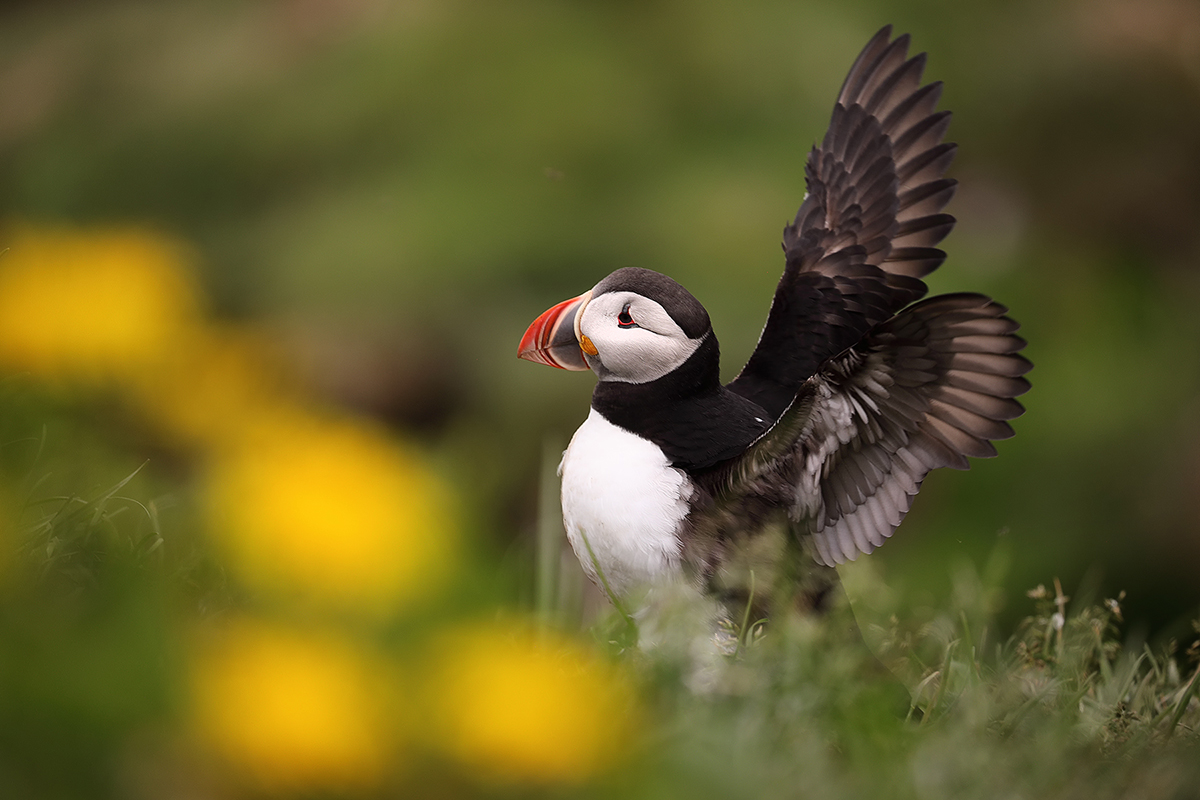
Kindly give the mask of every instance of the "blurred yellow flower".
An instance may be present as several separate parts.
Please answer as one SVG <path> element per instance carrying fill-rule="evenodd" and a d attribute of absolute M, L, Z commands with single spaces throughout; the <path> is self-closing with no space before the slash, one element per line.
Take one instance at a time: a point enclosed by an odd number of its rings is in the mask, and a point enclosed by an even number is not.
<path fill-rule="evenodd" d="M 302 632 L 242 619 L 204 639 L 193 654 L 190 677 L 190 709 L 193 728 L 201 743 L 242 773 L 269 789 L 328 790 L 369 788 L 381 782 L 392 755 L 387 728 L 387 685 L 383 668 L 343 640 L 327 635 Z"/>
<path fill-rule="evenodd" d="M 614 667 L 580 644 L 551 633 L 538 633 L 521 626 L 494 625 L 458 631 L 445 636 L 433 665 L 429 715 L 434 722 L 435 743 L 486 781 L 548 785 L 580 783 L 615 765 L 628 748 L 633 731 L 634 689 Z"/>
<path fill-rule="evenodd" d="M 7 252 L 0 256 L 0 364 L 11 370 L 26 370 L 43 379 L 67 382 L 84 382 L 123 377 L 154 366 L 170 355 L 181 337 L 195 325 L 199 317 L 197 293 L 188 271 L 189 259 L 181 245 L 165 237 L 143 229 L 75 230 L 65 228 L 17 226 L 6 237 Z"/>
<path fill-rule="evenodd" d="M 247 432 L 299 402 L 282 366 L 282 358 L 275 353 L 268 338 L 261 333 L 244 327 L 233 327 L 213 323 L 198 328 L 179 342 L 175 355 L 158 369 L 140 374 L 127 385 L 130 399 L 152 424 L 178 444 L 208 450 L 230 447 L 245 440 Z"/>
<path fill-rule="evenodd" d="M 387 614 L 444 582 L 451 565 L 459 530 L 448 489 L 415 453 L 409 452 L 374 429 L 345 421 L 328 421 L 297 413 L 270 420 L 248 434 L 240 447 L 214 458 L 208 500 L 212 535 L 229 558 L 231 567 L 249 584 L 278 594 L 311 598 L 338 606 Z"/>

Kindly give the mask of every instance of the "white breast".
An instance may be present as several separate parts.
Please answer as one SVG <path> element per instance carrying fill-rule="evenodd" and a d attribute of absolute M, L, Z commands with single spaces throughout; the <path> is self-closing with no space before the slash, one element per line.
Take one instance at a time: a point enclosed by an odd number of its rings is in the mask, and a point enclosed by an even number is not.
<path fill-rule="evenodd" d="M 619 594 L 639 585 L 674 577 L 679 571 L 681 547 L 678 532 L 688 509 L 687 501 L 694 489 L 684 471 L 671 467 L 659 446 L 614 425 L 593 409 L 572 439 L 561 464 L 563 516 L 568 538 L 585 571 L 596 581 L 596 565 L 584 542 L 584 535 L 611 589 Z"/>

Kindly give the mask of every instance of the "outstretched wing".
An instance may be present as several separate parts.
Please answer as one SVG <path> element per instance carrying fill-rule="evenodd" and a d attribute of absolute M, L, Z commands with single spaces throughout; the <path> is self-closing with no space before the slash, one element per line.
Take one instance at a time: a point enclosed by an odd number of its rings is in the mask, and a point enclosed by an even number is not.
<path fill-rule="evenodd" d="M 830 358 L 857 343 L 867 332 L 927 292 L 922 278 L 944 261 L 944 253 L 934 247 L 953 228 L 954 218 L 940 212 L 953 194 L 955 182 L 941 177 L 953 158 L 955 145 L 941 142 L 949 122 L 949 112 L 934 112 L 942 84 L 920 85 L 926 55 L 907 58 L 908 35 L 890 41 L 890 25 L 875 35 L 854 63 L 844 83 L 823 142 L 811 151 L 806 168 L 807 195 L 794 220 L 784 231 L 785 270 L 775 294 L 764 331 L 751 358 L 729 388 L 755 402 L 776 418 L 791 402 L 800 386 Z"/>
<path fill-rule="evenodd" d="M 967 456 L 988 457 L 997 454 L 990 441 L 1013 435 L 1007 422 L 1025 410 L 1015 398 L 1030 388 L 1023 375 L 1033 366 L 1017 352 L 1025 346 L 1005 307 L 979 294 L 949 294 L 916 303 L 880 327 L 809 380 L 777 424 L 728 467 L 717 493 L 733 496 L 749 491 L 765 476 L 788 480 L 793 488 L 789 513 L 801 534 L 812 535 L 817 561 L 831 566 L 870 552 L 889 538 L 907 512 L 927 472 L 938 467 L 968 468 Z"/>

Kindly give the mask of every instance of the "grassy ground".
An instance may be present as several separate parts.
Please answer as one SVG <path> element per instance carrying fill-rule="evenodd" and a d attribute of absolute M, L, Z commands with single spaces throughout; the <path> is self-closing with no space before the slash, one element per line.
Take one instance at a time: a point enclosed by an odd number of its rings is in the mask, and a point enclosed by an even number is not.
<path fill-rule="evenodd" d="M 997 593 L 968 568 L 957 573 L 954 605 L 938 610 L 886 612 L 886 594 L 870 570 L 855 565 L 847 580 L 864 626 L 862 634 L 846 607 L 824 620 L 774 620 L 754 626 L 733 653 L 716 654 L 709 629 L 684 613 L 666 621 L 656 618 L 649 636 L 615 609 L 592 629 L 645 683 L 649 724 L 637 744 L 636 766 L 611 788 L 619 797 L 900 797 L 927 798 L 1012 797 L 1195 797 L 1200 768 L 1200 619 L 1183 636 L 1156 647 L 1131 638 L 1121 630 L 1123 597 L 1074 601 L 1056 580 L 1018 599 L 1029 611 L 1013 636 L 998 640 L 991 612 Z M 641 633 L 641 647 L 629 646 Z"/>
<path fill-rule="evenodd" d="M 897 713 L 897 689 L 840 625 L 775 626 L 745 652 L 721 665 L 720 676 L 704 694 L 681 690 L 677 674 L 657 680 L 653 697 L 666 722 L 661 745 L 678 781 L 709 797 L 1153 797 L 1192 796 L 1200 764 L 1196 667 L 1200 644 L 1186 643 L 1175 651 L 1121 646 L 1118 602 L 1109 601 L 1072 610 L 1059 594 L 1038 590 L 1034 611 L 1011 640 L 989 644 L 987 622 L 975 607 L 950 608 L 917 626 L 897 618 L 889 629 L 873 632 L 883 660 L 902 677 L 914 696 L 907 714 Z M 660 656 L 644 656 L 655 674 L 662 675 Z M 661 786 L 667 796 L 679 790 Z"/>
<path fill-rule="evenodd" d="M 279 784 L 221 766 L 242 757 L 199 736 L 186 677 L 197 669 L 189 639 L 204 626 L 250 615 L 270 625 L 314 619 L 312 607 L 290 608 L 229 573 L 202 538 L 187 533 L 179 514 L 140 493 L 147 476 L 136 473 L 90 496 L 42 494 L 48 472 L 33 482 L 0 606 L 4 732 L 0 737 L 0 782 L 11 797 L 148 797 L 185 789 L 198 797 L 315 796 L 847 797 L 956 798 L 983 797 L 1193 797 L 1200 774 L 1200 620 L 1175 641 L 1151 647 L 1121 631 L 1123 598 L 1071 599 L 1056 582 L 1009 601 L 1026 604 L 1029 613 L 1013 636 L 1000 640 L 991 615 L 998 590 L 967 569 L 957 573 L 954 605 L 925 613 L 890 607 L 885 587 L 859 564 L 845 575 L 863 627 L 862 635 L 845 607 L 824 620 L 776 620 L 751 627 L 733 652 L 717 652 L 709 629 L 690 609 L 634 624 L 611 607 L 602 611 L 577 648 L 590 663 L 620 674 L 619 696 L 579 673 L 596 705 L 551 692 L 571 709 L 570 718 L 523 716 L 547 689 L 543 682 L 495 686 L 515 704 L 493 721 L 503 739 L 520 740 L 527 721 L 572 738 L 599 731 L 604 762 L 554 761 L 572 748 L 563 740 L 533 737 L 533 771 L 500 774 L 456 743 L 405 740 L 406 767 L 360 786 L 301 772 Z M 385 683 L 430 716 L 420 724 L 435 729 L 460 706 L 438 706 L 438 683 L 413 680 L 442 633 L 502 608 L 510 630 L 526 625 L 500 585 L 480 591 L 478 574 L 459 579 L 477 589 L 459 608 L 421 609 L 416 618 L 364 621 L 317 611 L 324 631 L 337 630 L 390 665 Z M 266 686 L 235 703 L 235 718 L 269 712 L 253 705 Z M 286 685 L 300 647 L 271 673 Z M 503 669 L 503 655 L 485 654 L 485 672 Z M 488 714 L 472 702 L 465 712 L 468 723 Z M 521 759 L 529 752 L 517 748 L 503 757 Z M 45 441 L 27 443 L 56 455 Z M 451 664 L 470 657 L 451 650 Z M 354 768 L 373 774 L 369 759 Z"/>

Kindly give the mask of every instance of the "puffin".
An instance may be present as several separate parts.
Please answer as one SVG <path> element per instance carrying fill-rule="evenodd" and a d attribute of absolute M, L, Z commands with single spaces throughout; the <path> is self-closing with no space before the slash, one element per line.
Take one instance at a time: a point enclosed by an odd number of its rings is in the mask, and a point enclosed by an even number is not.
<path fill-rule="evenodd" d="M 818 614 L 839 585 L 835 568 L 883 545 L 902 522 L 929 471 L 940 468 L 968 469 L 968 459 L 996 456 L 993 441 L 1010 438 L 1032 364 L 1018 352 L 1026 345 L 1006 307 L 979 293 L 952 293 L 927 298 L 925 278 L 947 257 L 937 246 L 956 223 L 944 210 L 957 185 L 945 176 L 957 146 L 944 140 L 951 113 L 936 110 L 942 83 L 921 84 L 927 54 L 908 57 L 910 35 L 893 36 L 890 24 L 874 35 L 854 61 L 839 91 L 827 132 L 806 158 L 806 195 L 783 235 L 784 267 L 756 347 L 736 378 L 722 385 L 718 341 L 705 308 L 686 288 L 663 274 L 636 266 L 615 270 L 581 295 L 559 303 L 536 318 L 519 341 L 518 358 L 561 369 L 593 372 L 597 380 L 587 418 L 574 434 L 559 467 L 564 528 L 586 574 L 614 599 L 638 588 L 678 580 L 718 599 L 734 614 L 741 603 L 764 617 L 785 608 Z"/>

